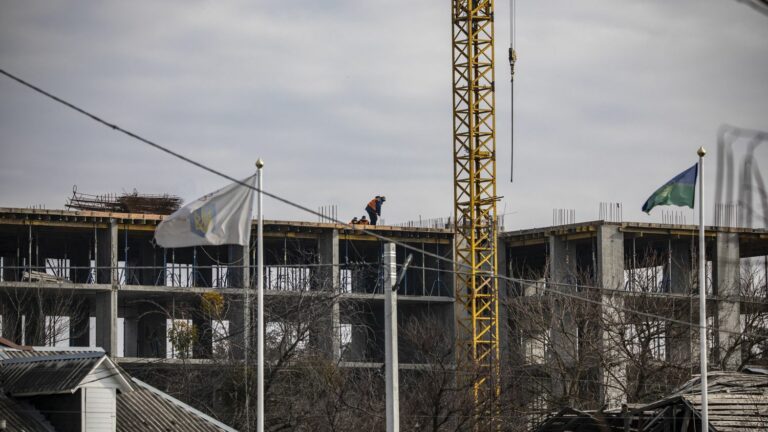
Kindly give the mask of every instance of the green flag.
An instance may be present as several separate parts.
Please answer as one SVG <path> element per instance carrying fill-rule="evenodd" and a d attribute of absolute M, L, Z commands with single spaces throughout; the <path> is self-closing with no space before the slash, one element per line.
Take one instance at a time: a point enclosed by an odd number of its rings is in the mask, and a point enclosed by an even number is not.
<path fill-rule="evenodd" d="M 693 208 L 695 199 L 695 186 L 697 178 L 698 168 L 698 163 L 675 177 L 658 189 L 651 195 L 642 207 L 642 211 L 649 213 L 654 206 L 661 205 L 668 205 L 685 206 Z"/>

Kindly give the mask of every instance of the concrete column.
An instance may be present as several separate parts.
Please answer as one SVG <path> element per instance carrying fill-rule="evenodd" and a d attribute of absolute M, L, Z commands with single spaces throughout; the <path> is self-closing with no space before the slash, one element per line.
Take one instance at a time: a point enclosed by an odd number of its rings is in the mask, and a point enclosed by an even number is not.
<path fill-rule="evenodd" d="M 717 358 L 724 370 L 735 370 L 741 364 L 741 356 L 740 347 L 735 346 L 739 338 L 738 334 L 741 330 L 740 321 L 740 264 L 739 235 L 734 233 L 718 233 L 716 240 L 716 255 L 713 269 L 714 291 L 719 300 L 717 304 L 718 343 Z"/>
<path fill-rule="evenodd" d="M 230 332 L 238 337 L 232 339 L 238 342 L 233 343 L 233 347 L 240 348 L 250 347 L 250 342 L 256 331 L 257 324 L 251 318 L 251 312 L 254 308 L 252 290 L 250 290 L 250 246 L 232 245 L 228 247 L 228 262 L 235 263 L 227 268 L 227 283 L 230 288 L 244 288 L 249 291 L 244 292 L 239 301 L 232 302 L 229 319 L 231 324 Z M 242 349 L 234 349 L 235 355 L 242 356 Z"/>
<path fill-rule="evenodd" d="M 101 284 L 111 284 L 116 285 L 118 280 L 118 273 L 117 269 L 118 257 L 118 229 L 116 221 L 112 220 L 109 227 L 105 229 L 97 229 L 97 253 L 96 262 L 98 270 L 97 275 L 97 282 Z"/>
<path fill-rule="evenodd" d="M 575 247 L 569 244 L 566 237 L 553 235 L 549 237 L 549 273 L 550 289 L 567 293 L 571 295 L 576 295 L 576 260 Z M 577 359 L 577 325 L 568 305 L 577 300 L 570 298 L 558 296 L 558 305 L 553 311 L 551 330 L 552 350 L 566 365 L 574 365 Z"/>
<path fill-rule="evenodd" d="M 510 335 L 510 329 L 508 303 L 512 294 L 512 283 L 507 279 L 509 276 L 509 268 L 507 258 L 507 249 L 506 245 L 501 239 L 497 238 L 497 272 L 501 277 L 497 278 L 498 286 L 498 308 L 499 314 L 498 319 L 499 331 L 500 355 L 502 364 L 508 364 L 511 360 L 511 351 L 520 349 L 517 345 L 511 346 L 514 342 Z"/>
<path fill-rule="evenodd" d="M 578 359 L 578 326 L 572 312 L 572 306 L 577 300 L 570 298 L 555 295 L 550 320 L 550 334 L 551 348 L 548 361 L 556 361 L 568 369 L 576 367 Z M 573 295 L 577 295 L 576 282 L 576 253 L 574 244 L 570 246 L 566 236 L 550 235 L 549 240 L 549 269 L 548 288 Z M 570 384 L 569 380 L 571 376 L 566 369 L 560 374 L 553 374 L 551 378 L 551 385 L 553 396 L 562 397 L 566 394 L 566 389 Z"/>
<path fill-rule="evenodd" d="M 326 291 L 333 297 L 329 305 L 328 315 L 321 318 L 318 324 L 317 342 L 322 351 L 335 361 L 339 359 L 341 348 L 341 344 L 339 331 L 340 327 L 340 309 L 337 295 L 340 291 L 339 234 L 338 230 L 334 229 L 318 237 L 318 259 L 320 266 L 317 273 L 318 279 L 313 288 Z"/>
<path fill-rule="evenodd" d="M 320 265 L 318 273 L 318 277 L 314 289 L 321 290 L 328 290 L 334 292 L 338 292 L 340 281 L 339 250 L 339 234 L 338 230 L 334 229 L 329 232 L 323 233 L 318 239 L 318 260 Z"/>
<path fill-rule="evenodd" d="M 231 245 L 228 249 L 228 262 L 235 263 L 227 268 L 227 285 L 231 288 L 243 288 L 243 294 L 238 301 L 231 302 L 229 311 L 230 333 L 237 336 L 233 338 L 233 355 L 240 358 L 244 357 L 244 349 L 250 350 L 251 343 L 257 324 L 250 316 L 253 309 L 253 299 L 251 294 L 249 277 L 250 273 L 250 246 Z M 249 291 L 245 292 L 247 286 Z"/>
<path fill-rule="evenodd" d="M 598 278 L 597 282 L 599 286 L 607 289 L 618 290 L 623 290 L 624 286 L 624 236 L 617 225 L 602 225 L 598 228 L 597 235 L 597 272 Z"/>
<path fill-rule="evenodd" d="M 138 357 L 140 336 L 139 329 L 139 319 L 138 308 L 137 306 L 127 307 L 124 304 L 119 307 L 123 314 L 123 327 L 124 331 L 123 342 L 124 347 L 123 349 L 124 357 Z"/>
<path fill-rule="evenodd" d="M 96 344 L 107 352 L 109 356 L 117 356 L 117 320 L 118 316 L 117 307 L 117 289 L 111 289 L 107 292 L 99 292 L 95 297 L 94 301 L 96 322 Z"/>
<path fill-rule="evenodd" d="M 600 335 L 603 366 L 600 370 L 601 380 L 601 402 L 612 407 L 617 407 L 626 402 L 626 394 L 622 390 L 626 385 L 626 376 L 627 360 L 622 350 L 618 349 L 619 343 L 615 328 L 624 324 L 622 308 L 624 304 L 622 293 L 609 290 L 624 290 L 624 236 L 617 225 L 601 225 L 597 232 L 597 254 L 596 258 L 597 270 L 597 286 L 607 289 L 600 293 L 602 307 L 601 314 L 602 322 L 599 331 Z"/>
<path fill-rule="evenodd" d="M 244 267 L 248 260 L 248 251 L 244 247 L 237 245 L 230 245 L 228 248 L 228 262 L 233 263 L 237 263 L 228 267 L 227 272 L 228 286 L 234 288 L 242 288 L 244 285 Z"/>
<path fill-rule="evenodd" d="M 664 269 L 665 277 L 669 284 L 669 292 L 675 294 L 688 295 L 692 293 L 693 280 L 692 253 L 690 240 L 672 240 L 670 249 L 671 255 Z M 692 350 L 698 350 L 698 339 L 694 339 L 691 327 L 670 322 L 667 326 L 666 339 L 666 360 L 671 363 L 684 366 L 692 363 Z M 678 301 L 670 300 L 671 312 L 676 320 L 687 322 L 695 322 L 692 311 L 696 306 L 687 301 Z"/>
<path fill-rule="evenodd" d="M 117 309 L 118 272 L 117 268 L 118 258 L 118 227 L 116 221 L 111 220 L 108 229 L 98 229 L 97 234 L 97 281 L 101 284 L 111 284 L 109 292 L 100 292 L 96 294 L 94 303 L 96 322 L 96 340 L 97 346 L 101 347 L 111 356 L 117 355 L 117 320 L 118 316 Z"/>

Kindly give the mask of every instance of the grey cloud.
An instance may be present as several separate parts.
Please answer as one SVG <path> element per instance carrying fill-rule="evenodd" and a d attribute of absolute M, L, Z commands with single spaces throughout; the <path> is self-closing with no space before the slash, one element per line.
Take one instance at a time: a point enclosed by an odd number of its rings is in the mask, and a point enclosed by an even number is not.
<path fill-rule="evenodd" d="M 128 128 L 239 177 L 247 175 L 259 155 L 267 161 L 266 188 L 312 207 L 335 202 L 343 217 L 358 215 L 371 195 L 386 193 L 385 219 L 392 222 L 452 214 L 450 16 L 444 2 L 376 1 L 224 2 L 102 2 L 92 5 L 37 1 L 0 4 L 0 63 L 5 67 Z M 509 213 L 507 226 L 519 227 L 548 224 L 552 207 L 576 208 L 580 219 L 596 217 L 598 201 L 624 201 L 626 218 L 649 220 L 638 208 L 659 184 L 691 164 L 698 145 L 714 146 L 716 129 L 722 121 L 766 130 L 768 55 L 766 17 L 734 1 L 558 1 L 518 2 L 518 72 L 516 84 L 516 183 L 507 183 L 509 130 L 506 2 L 497 2 L 497 105 L 499 193 Z M 0 80 L 0 195 L 3 205 L 45 204 L 59 208 L 74 182 L 84 191 L 105 192 L 136 189 L 147 192 L 172 192 L 190 200 L 221 185 L 223 181 L 78 117 L 5 80 Z M 315 219 L 296 210 L 273 204 L 266 213 L 272 218 Z"/>

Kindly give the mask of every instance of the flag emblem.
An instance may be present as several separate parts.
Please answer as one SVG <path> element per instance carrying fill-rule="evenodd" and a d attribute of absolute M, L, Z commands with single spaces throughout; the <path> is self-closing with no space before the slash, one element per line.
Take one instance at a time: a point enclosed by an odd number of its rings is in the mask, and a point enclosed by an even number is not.
<path fill-rule="evenodd" d="M 239 182 L 233 183 L 223 188 L 208 194 L 186 205 L 164 219 L 155 230 L 155 240 L 160 247 L 169 248 L 232 244 L 245 245 L 249 243 L 251 220 L 251 209 L 253 205 L 253 186 L 256 179 L 256 174 Z"/>
<path fill-rule="evenodd" d="M 190 219 L 190 230 L 195 234 L 203 238 L 209 230 L 216 215 L 216 208 L 213 202 L 210 202 L 192 212 L 192 216 Z"/>

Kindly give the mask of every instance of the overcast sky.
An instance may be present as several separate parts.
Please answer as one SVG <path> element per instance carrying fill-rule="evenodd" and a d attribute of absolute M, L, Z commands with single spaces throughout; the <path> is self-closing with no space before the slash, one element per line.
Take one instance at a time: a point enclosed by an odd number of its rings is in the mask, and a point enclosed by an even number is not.
<path fill-rule="evenodd" d="M 85 2 L 0 0 L 0 67 L 102 116 L 110 121 L 232 175 L 249 176 L 258 157 L 265 159 L 265 189 L 312 208 L 336 203 L 342 220 L 360 215 L 373 194 L 388 196 L 382 213 L 387 223 L 452 215 L 451 27 L 449 2 L 388 0 L 255 2 L 251 1 L 131 1 Z M 517 69 L 515 87 L 515 183 L 509 184 L 509 68 L 506 60 L 509 41 L 509 2 L 497 1 L 496 45 L 498 188 L 507 229 L 550 225 L 553 207 L 575 209 L 577 220 L 596 220 L 600 201 L 623 202 L 625 220 L 660 221 L 660 208 L 647 217 L 639 208 L 656 188 L 694 163 L 699 145 L 710 148 L 709 166 L 714 168 L 717 130 L 722 123 L 768 131 L 768 17 L 734 0 L 641 1 L 637 0 L 519 0 L 517 6 Z M 189 202 L 227 182 L 117 133 L 36 94 L 5 77 L 0 77 L 0 206 L 62 208 L 75 183 L 83 193 L 132 192 L 177 194 Z M 316 221 L 315 217 L 267 199 L 267 218 Z M 754 154 L 768 180 L 768 144 Z M 693 211 L 684 210 L 690 224 Z"/>

